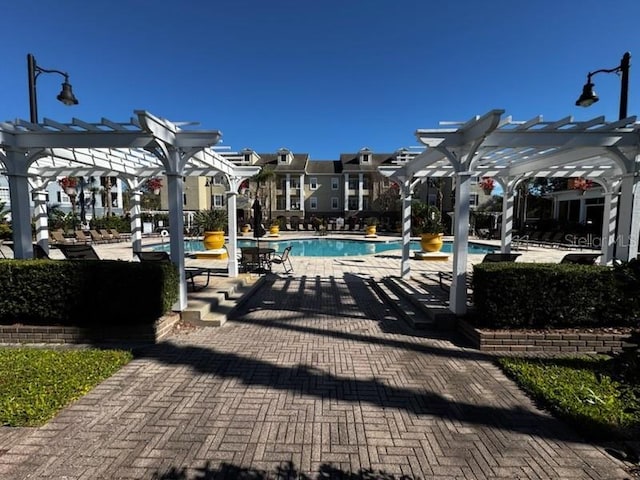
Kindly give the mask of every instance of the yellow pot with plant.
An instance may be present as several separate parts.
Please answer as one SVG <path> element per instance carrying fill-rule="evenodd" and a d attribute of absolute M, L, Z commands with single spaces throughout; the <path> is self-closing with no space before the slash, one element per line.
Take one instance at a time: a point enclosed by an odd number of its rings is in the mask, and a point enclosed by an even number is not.
<path fill-rule="evenodd" d="M 215 250 L 224 248 L 225 238 L 225 229 L 227 225 L 227 212 L 223 209 L 210 209 L 208 210 L 201 210 L 195 213 L 193 219 L 193 224 L 203 235 L 203 244 L 206 250 Z"/>

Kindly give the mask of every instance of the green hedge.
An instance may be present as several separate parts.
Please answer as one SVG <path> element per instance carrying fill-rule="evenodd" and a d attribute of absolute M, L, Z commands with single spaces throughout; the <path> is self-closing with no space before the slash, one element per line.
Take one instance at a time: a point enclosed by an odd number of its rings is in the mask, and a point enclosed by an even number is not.
<path fill-rule="evenodd" d="M 98 261 L 40 260 L 0 260 L 0 324 L 71 325 L 77 326 L 150 324 L 166 313 L 177 300 L 179 276 L 176 267 L 170 263 L 149 263 L 102 260 Z"/>
<path fill-rule="evenodd" d="M 637 292 L 640 284 L 634 275 L 629 275 L 626 269 L 614 269 L 609 267 L 566 264 L 521 263 L 482 263 L 474 266 L 473 277 L 473 300 L 478 324 L 494 328 L 542 328 L 624 326 L 637 326 L 638 300 L 630 292 Z"/>

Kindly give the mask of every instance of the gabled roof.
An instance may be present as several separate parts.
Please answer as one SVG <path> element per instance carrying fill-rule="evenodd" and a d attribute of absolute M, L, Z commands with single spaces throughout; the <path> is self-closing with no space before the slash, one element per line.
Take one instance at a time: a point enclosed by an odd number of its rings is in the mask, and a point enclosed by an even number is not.
<path fill-rule="evenodd" d="M 342 174 L 342 162 L 336 161 L 310 160 L 307 164 L 306 174 L 311 174 L 326 175 L 333 174 Z"/>
<path fill-rule="evenodd" d="M 281 164 L 278 160 L 278 153 L 256 153 L 260 157 L 256 164 L 256 165 L 263 166 L 268 166 L 278 173 L 304 173 L 306 165 L 309 160 L 309 153 L 298 153 L 294 154 L 290 164 Z"/>

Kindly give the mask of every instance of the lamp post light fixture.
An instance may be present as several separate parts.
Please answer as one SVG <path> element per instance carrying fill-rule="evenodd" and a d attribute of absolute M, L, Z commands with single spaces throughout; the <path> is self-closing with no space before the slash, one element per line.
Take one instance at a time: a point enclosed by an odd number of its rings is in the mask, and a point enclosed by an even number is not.
<path fill-rule="evenodd" d="M 631 55 L 627 51 L 623 56 L 620 65 L 611 69 L 601 69 L 588 73 L 587 78 L 587 82 L 583 87 L 583 92 L 576 102 L 576 106 L 588 107 L 600 100 L 593 89 L 594 85 L 591 81 L 592 76 L 598 73 L 616 73 L 621 75 L 621 91 L 620 96 L 619 119 L 627 118 L 628 91 L 629 81 L 629 75 L 630 61 Z"/>
<path fill-rule="evenodd" d="M 79 103 L 72 91 L 72 87 L 69 81 L 69 75 L 65 72 L 52 69 L 46 69 L 42 68 L 36 64 L 36 60 L 32 54 L 27 54 L 28 78 L 29 97 L 30 107 L 30 123 L 38 123 L 36 84 L 36 80 L 41 73 L 56 73 L 63 76 L 64 80 L 60 94 L 56 98 L 64 104 L 69 106 L 78 104 Z"/>

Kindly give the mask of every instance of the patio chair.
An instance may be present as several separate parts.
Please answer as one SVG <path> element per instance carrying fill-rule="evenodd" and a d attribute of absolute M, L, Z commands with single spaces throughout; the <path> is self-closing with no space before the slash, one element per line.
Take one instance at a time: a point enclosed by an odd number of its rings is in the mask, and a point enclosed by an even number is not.
<path fill-rule="evenodd" d="M 574 264 L 591 265 L 595 265 L 597 258 L 601 256 L 601 253 L 571 253 L 564 256 L 559 263 L 564 264 Z"/>
<path fill-rule="evenodd" d="M 116 229 L 108 229 L 107 231 L 109 232 L 114 239 L 115 240 L 119 242 L 122 241 L 126 241 L 130 238 L 130 234 L 121 233 Z"/>
<path fill-rule="evenodd" d="M 86 235 L 84 231 L 80 230 L 76 230 L 75 233 L 76 243 L 90 244 L 92 243 L 92 239 L 88 236 Z"/>
<path fill-rule="evenodd" d="M 185 267 L 185 278 L 190 283 L 193 292 L 206 288 L 209 285 L 212 269 L 201 267 Z M 135 254 L 141 262 L 159 262 L 170 263 L 171 261 L 170 255 L 164 251 L 137 251 Z M 206 275 L 206 284 L 197 286 L 195 282 L 195 277 L 207 274 Z"/>
<path fill-rule="evenodd" d="M 95 229 L 90 229 L 89 231 L 91 238 L 92 241 L 96 243 L 106 243 L 109 241 L 103 237 L 101 233 L 100 233 Z"/>
<path fill-rule="evenodd" d="M 73 244 L 77 243 L 75 238 L 66 238 L 61 230 L 55 230 L 50 232 L 50 236 L 52 240 L 51 244 L 52 243 L 58 245 L 62 244 L 63 245 Z"/>
<path fill-rule="evenodd" d="M 286 247 L 281 255 L 276 255 L 270 258 L 269 261 L 270 264 L 277 264 L 282 265 L 285 275 L 293 271 L 293 266 L 289 257 L 292 247 L 291 245 Z"/>
<path fill-rule="evenodd" d="M 60 244 L 56 246 L 62 253 L 66 259 L 71 260 L 101 260 L 97 253 L 94 249 L 92 245 L 80 244 Z"/>

